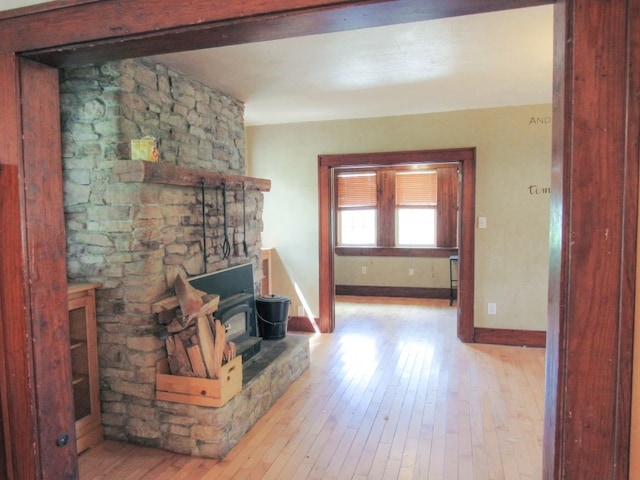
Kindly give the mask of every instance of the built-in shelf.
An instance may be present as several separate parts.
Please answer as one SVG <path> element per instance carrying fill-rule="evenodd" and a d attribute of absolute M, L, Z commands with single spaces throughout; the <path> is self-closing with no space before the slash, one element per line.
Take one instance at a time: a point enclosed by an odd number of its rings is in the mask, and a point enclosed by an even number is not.
<path fill-rule="evenodd" d="M 69 284 L 68 289 L 68 314 L 72 378 L 71 379 L 74 405 L 77 449 L 78 453 L 102 441 L 103 431 L 101 420 L 99 390 L 96 322 L 95 301 L 95 289 L 101 285 L 97 283 L 87 284 Z"/>
<path fill-rule="evenodd" d="M 201 186 L 218 188 L 224 185 L 230 189 L 241 189 L 256 190 L 264 192 L 270 191 L 271 185 L 271 180 L 232 174 L 228 174 L 190 167 L 177 166 L 161 162 L 154 162 L 134 160 L 122 160 L 115 162 L 113 173 L 114 180 L 125 183 L 152 183 L 183 186 Z"/>

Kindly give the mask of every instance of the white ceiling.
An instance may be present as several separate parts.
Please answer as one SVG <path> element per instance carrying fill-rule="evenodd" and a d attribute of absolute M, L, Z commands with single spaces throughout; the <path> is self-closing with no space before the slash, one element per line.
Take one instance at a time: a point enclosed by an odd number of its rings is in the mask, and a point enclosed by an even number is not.
<path fill-rule="evenodd" d="M 552 80 L 552 28 L 553 7 L 549 5 L 515 10 L 272 41 L 156 56 L 156 60 L 209 86 L 227 93 L 244 102 L 246 125 L 252 125 L 388 116 L 466 109 L 522 105 L 551 102 Z M 0 0 L 0 10 L 46 2 L 36 0 Z"/>

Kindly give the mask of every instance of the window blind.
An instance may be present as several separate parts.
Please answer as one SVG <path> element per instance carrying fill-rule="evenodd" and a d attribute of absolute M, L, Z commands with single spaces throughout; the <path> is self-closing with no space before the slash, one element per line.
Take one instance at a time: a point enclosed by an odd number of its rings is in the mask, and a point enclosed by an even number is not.
<path fill-rule="evenodd" d="M 399 172 L 396 176 L 396 206 L 430 206 L 437 205 L 437 175 L 434 170 L 429 172 Z"/>
<path fill-rule="evenodd" d="M 338 208 L 355 208 L 376 207 L 377 203 L 377 196 L 376 173 L 359 173 L 355 174 L 338 174 L 338 180 L 337 191 L 338 195 L 337 204 Z"/>

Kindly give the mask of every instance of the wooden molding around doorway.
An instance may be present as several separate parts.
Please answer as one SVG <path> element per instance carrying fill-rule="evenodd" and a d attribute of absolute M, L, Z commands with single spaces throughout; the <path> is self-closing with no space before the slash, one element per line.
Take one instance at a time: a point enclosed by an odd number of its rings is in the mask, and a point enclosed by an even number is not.
<path fill-rule="evenodd" d="M 629 455 L 633 332 L 636 280 L 640 102 L 636 101 L 640 83 L 640 0 L 561 0 L 555 3 L 555 62 L 554 85 L 551 259 L 544 453 L 544 480 L 589 478 L 623 480 L 629 477 Z M 3 214 L 0 301 L 5 353 L 2 378 L 13 382 L 2 390 L 2 422 L 8 471 L 8 479 L 78 478 L 72 464 L 63 476 L 56 469 L 58 451 L 49 418 L 40 418 L 34 392 L 44 381 L 43 400 L 48 387 L 65 380 L 40 366 L 49 364 L 64 368 L 58 347 L 38 343 L 33 325 L 45 335 L 47 323 L 35 313 L 43 311 L 41 301 L 48 298 L 56 307 L 45 311 L 45 317 L 60 320 L 65 296 L 62 286 L 48 294 L 31 291 L 48 288 L 43 276 L 65 277 L 59 263 L 44 273 L 28 267 L 28 258 L 52 253 L 38 242 L 29 245 L 26 239 L 42 234 L 42 227 L 25 213 L 24 191 L 37 185 L 39 174 L 59 168 L 59 158 L 46 154 L 46 142 L 22 126 L 22 116 L 38 114 L 36 102 L 21 104 L 20 85 L 24 80 L 39 95 L 46 96 L 34 71 L 15 67 L 24 56 L 55 67 L 193 49 L 201 37 L 200 48 L 230 43 L 224 33 L 233 33 L 231 41 L 237 43 L 445 17 L 552 3 L 533 0 L 413 0 L 383 1 L 277 0 L 234 2 L 193 0 L 177 9 L 173 0 L 110 1 L 60 0 L 50 4 L 4 13 L 0 18 L 0 104 L 4 122 L 0 134 L 0 210 Z M 62 194 L 46 184 L 35 205 L 61 204 Z M 332 257 L 325 254 L 320 276 L 333 272 Z M 61 219 L 46 217 L 55 232 L 64 228 Z M 33 163 L 25 176 L 17 174 L 26 158 Z M 35 154 L 27 158 L 22 149 L 24 136 Z M 327 183 L 328 169 L 320 171 L 319 185 Z M 330 312 L 332 304 L 321 302 L 321 311 Z M 330 220 L 321 212 L 321 221 L 331 228 Z M 49 112 L 47 120 L 57 121 Z"/>
<path fill-rule="evenodd" d="M 474 333 L 473 307 L 474 297 L 475 203 L 475 147 L 449 149 L 345 154 L 320 155 L 318 159 L 319 225 L 320 242 L 319 255 L 320 328 L 322 332 L 332 332 L 335 327 L 335 279 L 334 275 L 335 219 L 333 202 L 334 170 L 339 167 L 352 166 L 386 166 L 396 164 L 459 163 L 462 176 L 460 195 L 459 255 L 461 260 L 459 264 L 458 301 L 458 337 L 465 342 L 472 342 Z"/>

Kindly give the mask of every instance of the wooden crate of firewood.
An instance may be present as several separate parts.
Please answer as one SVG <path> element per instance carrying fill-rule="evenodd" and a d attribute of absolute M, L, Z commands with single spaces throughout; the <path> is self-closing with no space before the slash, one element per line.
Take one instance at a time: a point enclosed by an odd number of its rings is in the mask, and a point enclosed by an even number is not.
<path fill-rule="evenodd" d="M 213 315 L 219 305 L 219 296 L 205 293 L 194 288 L 181 275 L 176 278 L 175 286 L 176 296 L 154 304 L 153 308 L 165 324 L 159 331 L 159 336 L 166 341 L 167 358 L 158 363 L 156 395 L 158 399 L 210 406 L 219 406 L 227 401 L 242 389 L 242 359 L 236 355 L 236 348 L 233 342 L 227 342 L 225 327 L 219 319 L 215 319 Z M 178 305 L 181 309 L 176 313 Z"/>
<path fill-rule="evenodd" d="M 222 366 L 219 379 L 214 380 L 206 378 L 186 377 L 170 374 L 166 358 L 157 363 L 156 383 L 156 399 L 202 406 L 221 407 L 242 390 L 243 373 L 242 368 L 242 357 L 239 356 Z"/>

